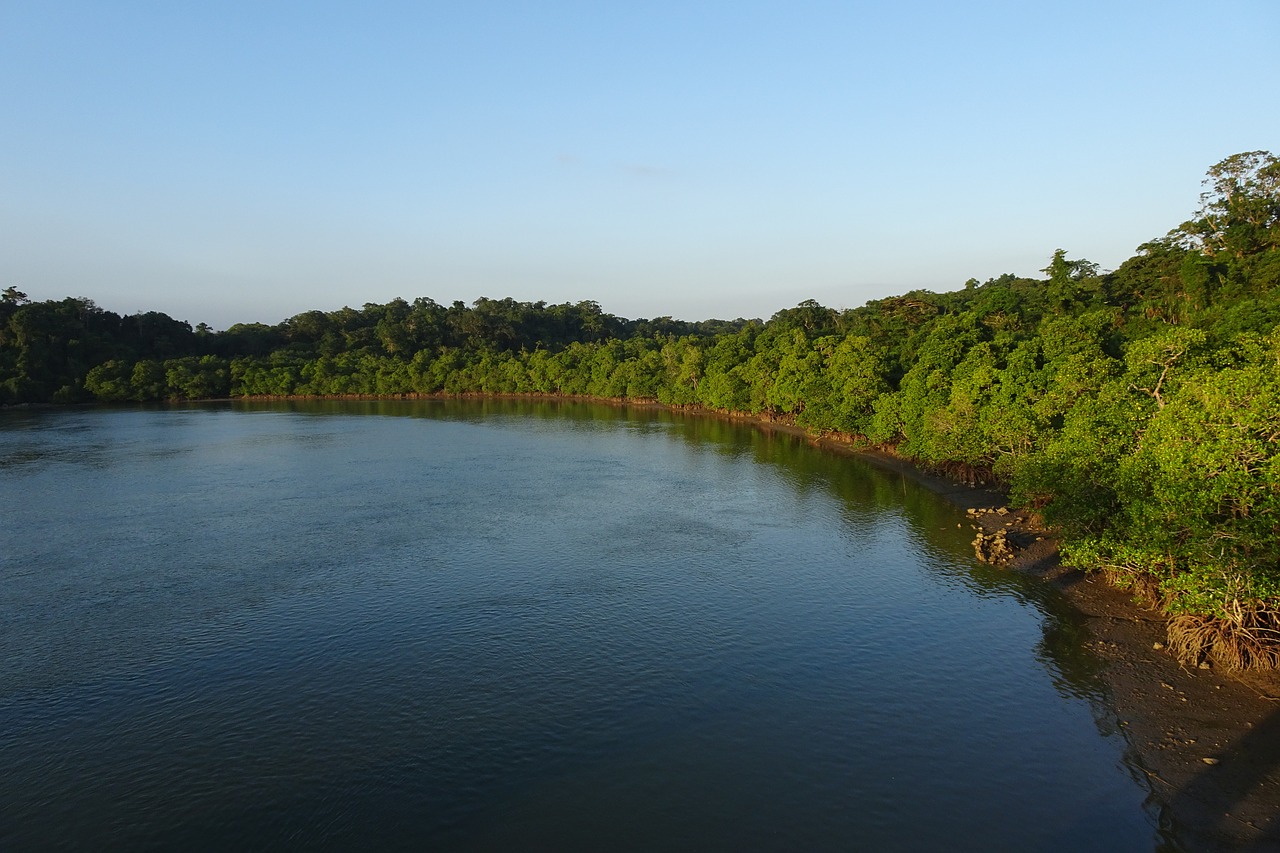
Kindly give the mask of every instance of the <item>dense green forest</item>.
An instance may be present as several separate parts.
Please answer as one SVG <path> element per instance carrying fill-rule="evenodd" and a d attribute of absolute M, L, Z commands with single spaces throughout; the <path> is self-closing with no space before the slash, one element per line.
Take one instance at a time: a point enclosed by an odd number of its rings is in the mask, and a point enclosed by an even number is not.
<path fill-rule="evenodd" d="M 443 306 L 428 298 L 300 314 L 276 325 L 240 324 L 218 333 L 155 312 L 121 317 L 81 298 L 32 303 L 14 286 L 0 295 L 0 403 L 158 400 L 256 395 L 361 395 L 527 393 L 643 399 L 792 421 L 816 432 L 843 434 L 961 477 L 997 483 L 1063 530 L 1065 560 L 1106 573 L 1171 613 L 1171 641 L 1183 656 L 1235 667 L 1280 665 L 1280 161 L 1266 151 L 1231 156 L 1209 169 L 1196 215 L 1109 272 L 1058 249 L 1038 279 L 1006 275 L 947 293 L 916 291 L 840 312 L 809 301 L 762 321 L 627 320 L 609 315 L 593 302 L 553 305 L 489 299 Z"/>

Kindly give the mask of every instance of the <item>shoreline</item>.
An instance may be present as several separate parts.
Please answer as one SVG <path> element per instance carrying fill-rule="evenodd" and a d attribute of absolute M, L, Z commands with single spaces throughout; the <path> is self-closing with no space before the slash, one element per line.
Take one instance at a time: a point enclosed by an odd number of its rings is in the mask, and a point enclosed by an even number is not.
<path fill-rule="evenodd" d="M 1035 515 L 1008 506 L 997 489 L 966 486 L 920 469 L 909 461 L 879 450 L 860 448 L 835 439 L 808 437 L 825 450 L 856 456 L 881 469 L 896 472 L 966 510 L 975 530 L 991 534 L 1004 529 L 1018 549 L 1005 568 L 1035 577 L 1057 590 L 1081 615 L 1092 639 L 1088 646 L 1105 664 L 1102 675 L 1117 728 L 1125 732 L 1127 762 L 1147 777 L 1148 807 L 1155 807 L 1161 829 L 1173 831 L 1180 848 L 1197 851 L 1238 850 L 1280 850 L 1280 673 L 1268 672 L 1225 676 L 1211 669 L 1188 669 L 1167 652 L 1166 618 L 1109 583 L 1102 576 L 1063 566 L 1058 557 L 1058 536 L 1036 523 Z"/>

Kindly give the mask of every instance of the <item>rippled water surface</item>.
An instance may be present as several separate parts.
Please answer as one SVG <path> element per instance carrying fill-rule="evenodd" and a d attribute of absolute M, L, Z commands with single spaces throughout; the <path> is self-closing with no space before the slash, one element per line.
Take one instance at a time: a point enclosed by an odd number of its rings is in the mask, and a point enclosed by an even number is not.
<path fill-rule="evenodd" d="M 713 420 L 579 404 L 436 402 L 233 404 L 173 409 L 0 412 L 0 849 L 106 849 L 419 848 L 447 850 L 1143 850 L 1156 837 L 1071 615 L 1035 583 L 974 563 L 962 512 L 895 476 L 800 442 Z"/>

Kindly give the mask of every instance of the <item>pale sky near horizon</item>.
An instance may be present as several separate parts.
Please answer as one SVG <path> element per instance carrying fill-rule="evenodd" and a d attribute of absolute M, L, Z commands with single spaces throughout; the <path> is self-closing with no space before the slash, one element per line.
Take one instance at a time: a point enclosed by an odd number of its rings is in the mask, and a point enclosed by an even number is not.
<path fill-rule="evenodd" d="M 1280 4 L 1272 0 L 1068 2 L 645 2 L 214 2 L 0 0 L 0 287 L 15 286 L 37 300 L 83 295 L 120 314 L 154 309 L 194 323 L 277 322 L 306 310 L 428 296 L 443 303 L 487 297 L 552 302 L 592 300 L 623 317 L 766 317 L 810 297 L 839 309 L 919 288 L 945 292 L 1007 272 L 1036 276 L 1058 246 L 1110 269 L 1194 213 L 1204 171 L 1229 154 L 1260 148 L 1279 152 Z"/>

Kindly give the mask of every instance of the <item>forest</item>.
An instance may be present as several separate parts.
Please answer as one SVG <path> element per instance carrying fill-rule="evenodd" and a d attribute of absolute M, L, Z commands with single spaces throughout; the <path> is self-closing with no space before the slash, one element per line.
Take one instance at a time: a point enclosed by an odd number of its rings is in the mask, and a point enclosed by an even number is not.
<path fill-rule="evenodd" d="M 33 302 L 13 285 L 0 293 L 0 404 L 118 402 L 255 396 L 540 394 L 639 400 L 775 419 L 883 449 L 959 478 L 996 484 L 1061 531 L 1065 562 L 1099 572 L 1169 613 L 1170 645 L 1185 660 L 1233 669 L 1280 666 L 1280 160 L 1266 150 L 1228 156 L 1209 170 L 1193 217 L 1146 243 L 1113 272 L 1054 250 L 1040 279 L 1005 275 L 943 294 L 919 290 L 838 312 L 810 300 L 761 320 L 622 319 L 591 302 L 551 304 L 487 298 L 444 306 L 429 298 L 298 314 L 276 325 L 238 324 L 220 332 L 154 312 L 120 316 L 81 298 Z"/>

